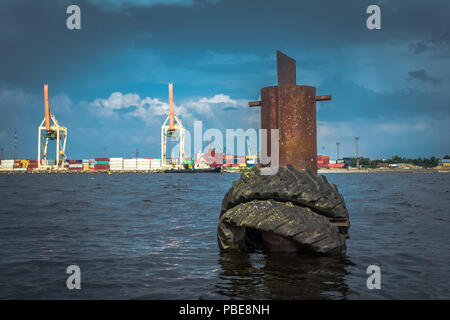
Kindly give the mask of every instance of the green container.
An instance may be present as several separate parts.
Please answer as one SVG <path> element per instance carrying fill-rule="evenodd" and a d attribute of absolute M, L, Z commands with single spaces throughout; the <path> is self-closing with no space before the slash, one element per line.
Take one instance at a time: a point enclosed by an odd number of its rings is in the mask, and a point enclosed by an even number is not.
<path fill-rule="evenodd" d="M 109 164 L 109 161 L 96 161 L 95 164 Z"/>

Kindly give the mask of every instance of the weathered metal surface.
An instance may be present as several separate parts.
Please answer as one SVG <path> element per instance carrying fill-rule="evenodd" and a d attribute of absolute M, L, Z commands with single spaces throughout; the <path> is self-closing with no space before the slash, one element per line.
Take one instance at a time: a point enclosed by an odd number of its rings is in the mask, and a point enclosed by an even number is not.
<path fill-rule="evenodd" d="M 254 107 L 261 106 L 261 101 L 249 101 L 249 107 Z"/>
<path fill-rule="evenodd" d="M 294 85 L 296 84 L 296 61 L 283 53 L 277 50 L 277 62 L 278 82 L 278 86 L 287 84 Z"/>
<path fill-rule="evenodd" d="M 332 99 L 332 96 L 330 95 L 322 95 L 320 96 L 316 96 L 315 100 L 318 101 L 328 101 Z"/>
<path fill-rule="evenodd" d="M 316 122 L 316 101 L 324 101 L 331 100 L 331 95 L 326 95 L 316 96 L 316 91 L 315 87 L 307 86 L 300 86 L 296 85 L 296 61 L 278 50 L 277 53 L 277 62 L 278 86 L 265 87 L 261 89 L 261 101 L 248 102 L 250 107 L 261 106 L 261 129 L 268 129 L 267 145 L 262 147 L 262 153 L 271 156 L 271 148 L 270 129 L 279 129 L 279 161 L 280 166 L 291 165 L 295 168 L 300 169 L 304 169 L 309 168 L 313 173 L 317 174 L 317 145 Z"/>
<path fill-rule="evenodd" d="M 317 149 L 316 126 L 316 107 L 315 103 L 316 91 L 316 87 L 307 86 L 283 85 L 278 87 L 278 125 L 280 141 L 279 152 L 279 156 L 280 166 L 292 165 L 295 169 L 304 169 L 309 168 L 315 175 L 317 172 Z"/>
<path fill-rule="evenodd" d="M 261 150 L 263 155 L 271 156 L 271 129 L 278 129 L 278 86 L 272 86 L 270 87 L 261 88 L 261 129 L 267 129 L 267 144 L 262 146 Z"/>

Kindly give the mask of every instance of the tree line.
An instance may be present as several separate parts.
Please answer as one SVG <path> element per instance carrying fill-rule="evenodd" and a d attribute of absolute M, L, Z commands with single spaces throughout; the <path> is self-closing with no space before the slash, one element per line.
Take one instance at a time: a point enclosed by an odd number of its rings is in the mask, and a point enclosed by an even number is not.
<path fill-rule="evenodd" d="M 417 166 L 426 167 L 433 167 L 438 166 L 438 160 L 440 159 L 433 156 L 430 158 L 421 158 L 421 157 L 410 159 L 412 158 L 406 158 L 396 155 L 389 159 L 379 159 L 373 160 L 369 158 L 363 157 L 359 157 L 359 164 L 364 167 L 371 168 L 375 168 L 379 163 L 392 164 L 397 164 L 401 163 L 412 164 Z M 356 158 L 351 158 L 351 166 L 355 168 L 357 163 Z M 450 159 L 450 155 L 445 155 L 442 159 Z"/>

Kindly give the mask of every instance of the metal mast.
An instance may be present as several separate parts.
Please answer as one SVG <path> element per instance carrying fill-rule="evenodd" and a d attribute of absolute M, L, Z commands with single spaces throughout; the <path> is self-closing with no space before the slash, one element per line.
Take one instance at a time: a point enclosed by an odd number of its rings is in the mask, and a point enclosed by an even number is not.
<path fill-rule="evenodd" d="M 337 150 L 337 160 L 340 159 L 340 152 L 339 148 L 340 146 L 340 142 L 336 142 Z"/>
<path fill-rule="evenodd" d="M 359 146 L 358 148 L 359 137 L 355 137 L 356 145 L 356 159 L 357 163 L 356 165 L 359 170 Z"/>
<path fill-rule="evenodd" d="M 17 158 L 17 133 L 15 130 L 14 135 L 14 160 L 18 159 Z"/>

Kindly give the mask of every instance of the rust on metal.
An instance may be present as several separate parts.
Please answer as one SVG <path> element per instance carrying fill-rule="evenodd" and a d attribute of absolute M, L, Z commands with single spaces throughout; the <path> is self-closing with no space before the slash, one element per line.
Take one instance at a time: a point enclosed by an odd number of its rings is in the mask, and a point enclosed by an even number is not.
<path fill-rule="evenodd" d="M 278 124 L 280 144 L 279 147 L 279 162 L 281 167 L 289 164 L 298 169 L 304 169 L 309 168 L 313 173 L 317 173 L 317 150 L 316 127 L 316 111 L 315 98 L 316 88 L 310 86 L 288 85 L 278 86 Z"/>
<path fill-rule="evenodd" d="M 250 101 L 249 103 L 249 107 L 254 107 L 261 106 L 261 101 Z"/>
<path fill-rule="evenodd" d="M 291 85 L 295 85 L 296 83 L 296 61 L 283 53 L 277 50 L 277 65 L 278 81 L 278 85 L 282 85 L 286 84 Z"/>
<path fill-rule="evenodd" d="M 278 86 L 272 86 L 270 87 L 261 88 L 261 129 L 267 129 L 267 144 L 265 147 L 264 144 L 260 150 L 264 153 L 261 153 L 271 157 L 271 129 L 278 129 Z"/>
<path fill-rule="evenodd" d="M 261 151 L 270 156 L 271 145 L 270 132 L 271 129 L 279 129 L 279 162 L 280 166 L 291 165 L 298 169 L 304 169 L 309 168 L 313 173 L 317 173 L 317 146 L 316 101 L 324 101 L 331 100 L 331 95 L 326 95 L 316 96 L 316 88 L 311 86 L 296 85 L 296 61 L 278 50 L 277 52 L 277 62 L 278 86 L 265 87 L 261 89 L 261 101 L 255 101 L 249 102 L 249 107 L 261 106 L 261 129 L 268 129 L 267 145 L 262 147 Z"/>
<path fill-rule="evenodd" d="M 331 100 L 331 95 L 322 95 L 320 96 L 316 96 L 315 100 L 318 101 L 327 101 Z"/>

